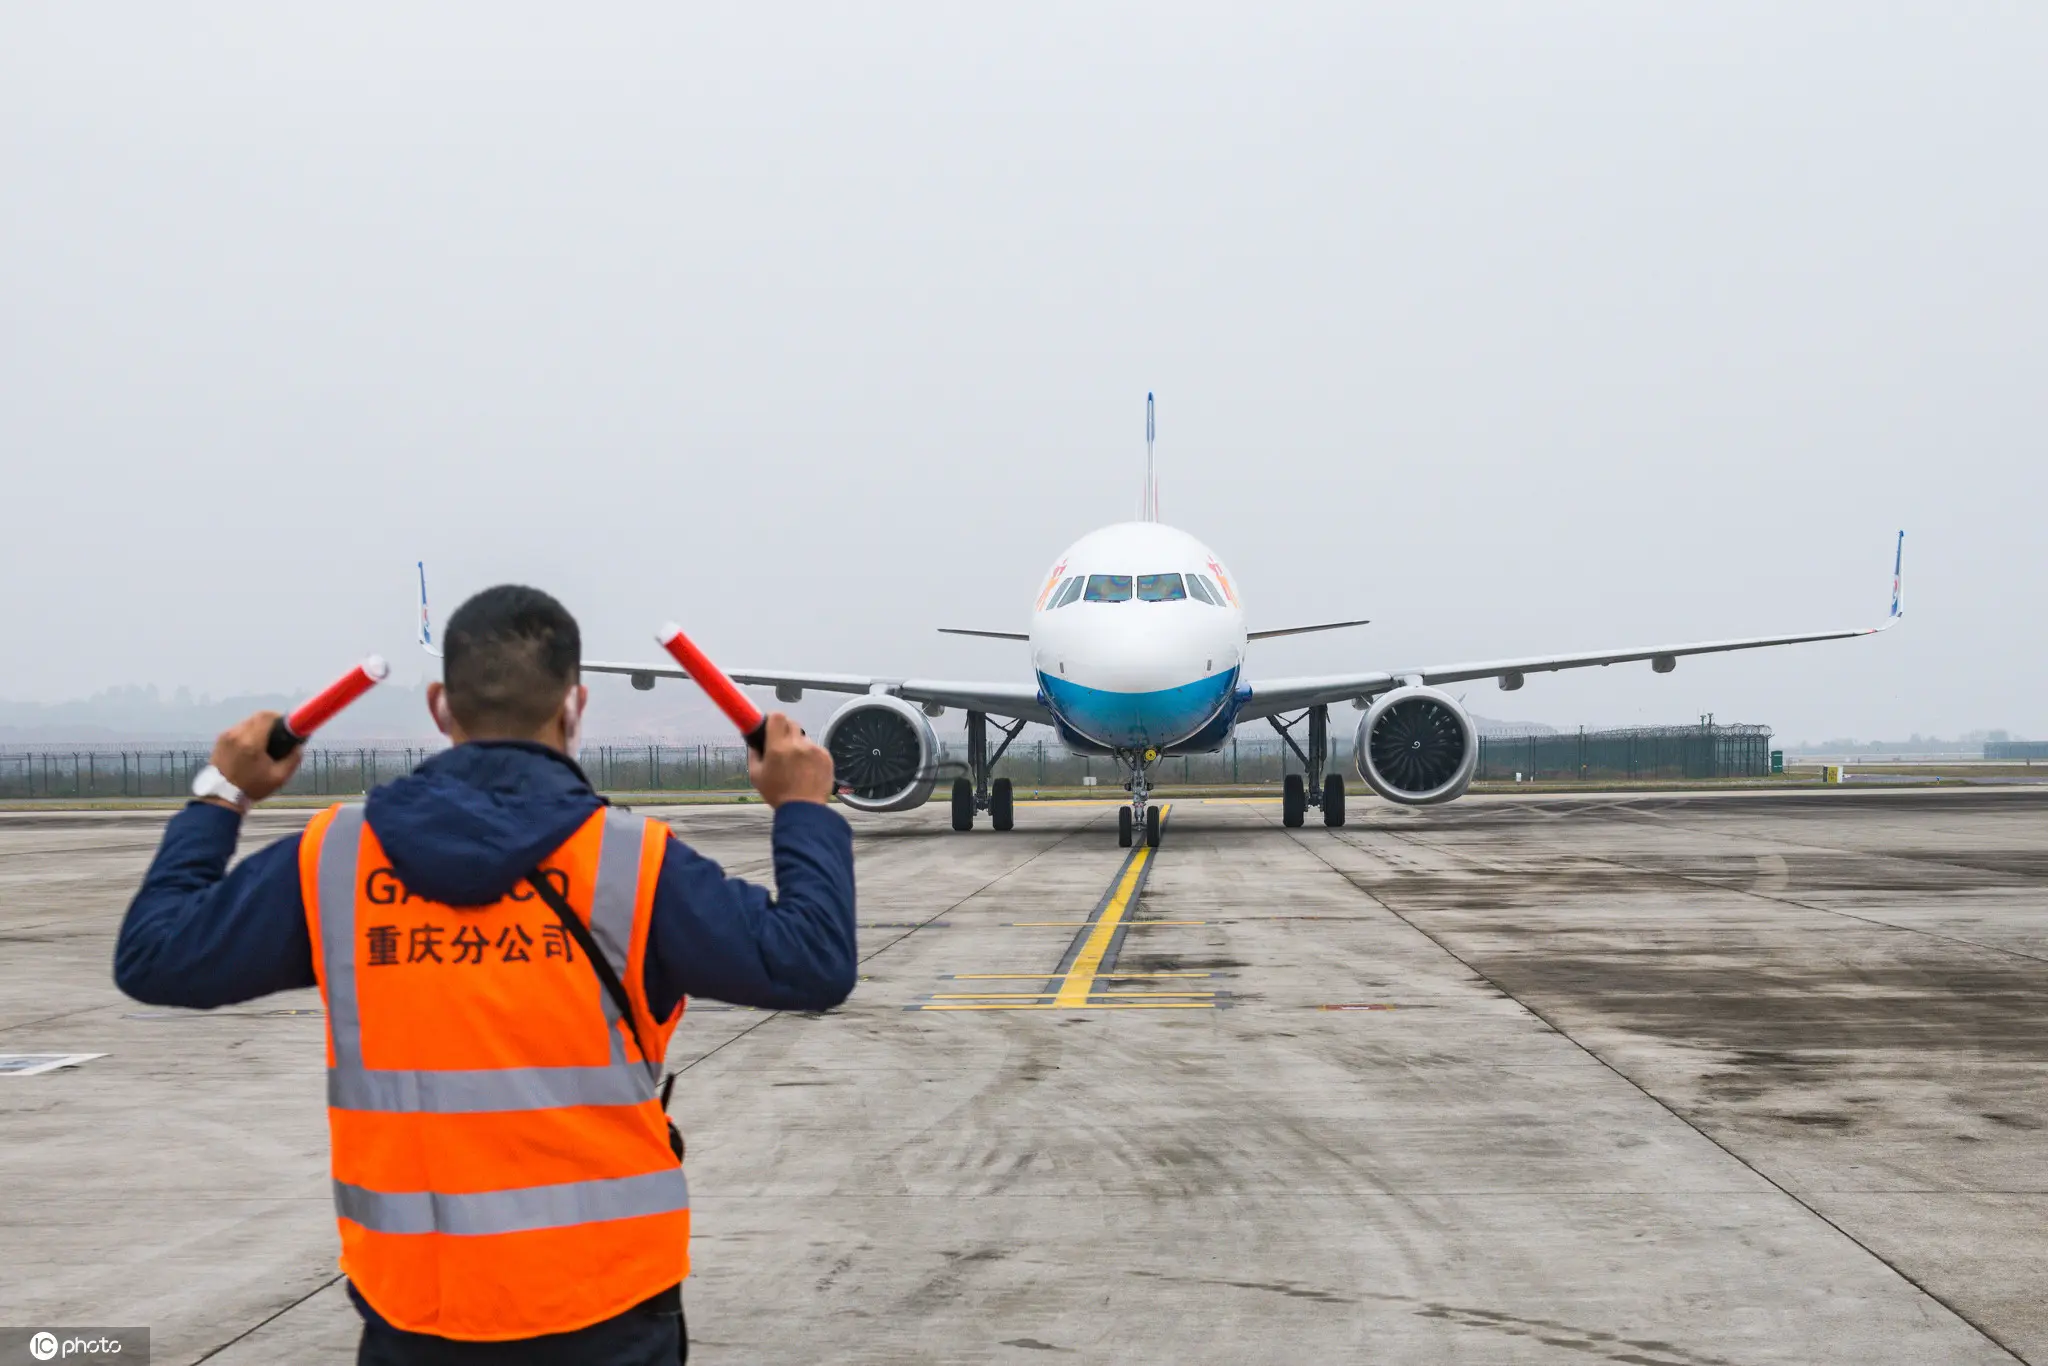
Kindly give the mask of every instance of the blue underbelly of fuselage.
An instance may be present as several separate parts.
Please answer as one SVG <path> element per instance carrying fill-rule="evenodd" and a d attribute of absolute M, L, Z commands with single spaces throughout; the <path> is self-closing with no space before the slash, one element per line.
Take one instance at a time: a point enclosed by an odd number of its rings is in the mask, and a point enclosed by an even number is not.
<path fill-rule="evenodd" d="M 1216 735 L 1215 745 L 1228 734 L 1230 719 L 1236 708 L 1235 668 L 1183 686 L 1144 692 L 1118 692 L 1084 686 L 1056 676 L 1039 673 L 1039 688 L 1059 722 L 1062 738 L 1073 748 L 1086 752 L 1169 750 Z M 1215 746 L 1205 743 L 1198 747 L 1205 750 Z"/>

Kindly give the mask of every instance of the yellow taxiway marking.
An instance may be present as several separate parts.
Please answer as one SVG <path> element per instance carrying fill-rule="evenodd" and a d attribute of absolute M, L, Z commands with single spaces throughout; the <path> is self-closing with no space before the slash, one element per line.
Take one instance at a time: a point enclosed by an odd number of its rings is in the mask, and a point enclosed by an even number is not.
<path fill-rule="evenodd" d="M 1098 973 L 1098 980 L 1185 979 L 1210 977 L 1212 973 L 1189 971 L 1184 972 L 1134 973 Z M 961 981 L 974 980 L 1026 980 L 1039 981 L 1050 980 L 1061 975 L 1056 973 L 1008 973 L 1004 974 L 954 974 L 951 980 Z"/>
<path fill-rule="evenodd" d="M 1115 932 L 1131 903 L 1143 872 L 1155 851 L 1152 847 L 1140 847 L 1134 852 L 1118 886 L 1087 938 L 1059 989 L 1054 1004 L 1064 1006 L 1084 1005 L 1090 996 L 1093 984 Z M 1170 807 L 1162 803 L 1159 816 L 1162 822 Z"/>
<path fill-rule="evenodd" d="M 1210 922 L 1191 920 L 1134 920 L 1127 922 L 1129 927 L 1148 926 L 1198 926 L 1205 925 Z M 1048 927 L 1077 928 L 1100 922 L 1080 921 L 1063 921 L 1061 922 L 1010 922 L 1010 927 Z"/>
<path fill-rule="evenodd" d="M 927 1011 L 1003 1011 L 1072 1009 L 1077 1008 L 1097 1010 L 1144 1009 L 1215 1009 L 1214 1003 L 1205 1001 L 1095 1001 L 1083 1000 L 1070 1005 L 1057 1002 L 1026 1002 L 987 1004 L 927 1004 L 918 1008 Z"/>
<path fill-rule="evenodd" d="M 941 991 L 933 997 L 934 1001 L 1050 1001 L 1060 996 L 1056 991 Z M 1213 991 L 1095 991 L 1094 999 L 1124 995 L 1136 995 L 1148 1001 L 1175 1001 L 1197 997 L 1208 999 L 1218 994 Z M 1325 1006 L 1325 1010 L 1338 1010 L 1333 1006 Z"/>
<path fill-rule="evenodd" d="M 1155 849 L 1141 846 L 1132 853 L 1099 917 L 1092 921 L 1011 922 L 1020 927 L 1070 928 L 1090 927 L 1067 973 L 954 974 L 953 981 L 1043 981 L 1055 989 L 1041 992 L 942 993 L 913 1008 L 928 1011 L 993 1011 L 1077 1009 L 1102 1010 L 1149 1009 L 1215 1009 L 1217 993 L 1204 991 L 1146 990 L 1109 990 L 1096 984 L 1109 982 L 1207 978 L 1208 972 L 1116 973 L 1102 968 L 1119 928 L 1153 925 L 1205 925 L 1205 921 L 1126 920 Z M 1163 818 L 1171 806 L 1162 802 L 1159 809 Z"/>

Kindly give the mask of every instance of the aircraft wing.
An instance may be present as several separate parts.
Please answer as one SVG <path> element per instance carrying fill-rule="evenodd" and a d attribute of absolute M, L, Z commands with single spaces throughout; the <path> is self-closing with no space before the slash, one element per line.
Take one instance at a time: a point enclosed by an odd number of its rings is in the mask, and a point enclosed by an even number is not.
<path fill-rule="evenodd" d="M 776 688 L 779 700 L 794 701 L 806 690 L 850 694 L 887 693 L 919 705 L 931 704 L 986 712 L 1051 725 L 1055 719 L 1041 701 L 1036 683 L 977 682 L 891 678 L 877 676 L 797 671 L 731 670 L 728 676 L 741 685 Z M 625 674 L 639 686 L 651 687 L 655 678 L 688 679 L 688 673 L 672 661 L 627 663 L 584 659 L 579 664 L 583 673 Z M 419 564 L 420 606 L 418 644 L 432 658 L 442 657 L 431 636 L 423 562 Z"/>
<path fill-rule="evenodd" d="M 776 688 L 779 700 L 794 701 L 806 690 L 849 694 L 886 693 L 916 704 L 931 704 L 988 712 L 996 715 L 1051 724 L 1054 718 L 1040 700 L 1036 684 L 891 678 L 879 676 L 776 670 L 733 669 L 728 676 L 741 685 Z M 688 673 L 671 661 L 662 663 L 625 663 L 585 660 L 580 663 L 583 673 L 623 674 L 636 679 L 671 678 L 688 679 Z"/>
<path fill-rule="evenodd" d="M 1408 684 L 1441 685 L 1484 679 L 1516 679 L 1530 673 L 1647 661 L 1659 672 L 1671 672 L 1679 657 L 1869 636 L 1887 630 L 1902 618 L 1902 583 L 1900 575 L 1904 532 L 1900 532 L 1895 558 L 1891 606 L 1883 624 L 1872 627 L 1519 658 L 1432 665 L 1360 673 L 1278 679 L 1250 683 L 1251 696 L 1238 712 L 1240 720 L 1252 720 L 1307 707 L 1374 695 Z"/>

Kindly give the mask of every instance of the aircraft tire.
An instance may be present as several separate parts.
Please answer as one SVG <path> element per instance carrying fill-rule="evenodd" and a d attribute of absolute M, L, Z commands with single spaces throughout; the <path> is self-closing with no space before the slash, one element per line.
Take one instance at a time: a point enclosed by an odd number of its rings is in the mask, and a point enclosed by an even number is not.
<path fill-rule="evenodd" d="M 1298 828 L 1304 826 L 1306 807 L 1306 788 L 1304 776 L 1297 774 L 1289 774 L 1284 777 L 1282 805 L 1283 827 Z"/>
<path fill-rule="evenodd" d="M 951 792 L 951 822 L 953 830 L 960 832 L 970 831 L 973 827 L 975 813 L 973 785 L 966 777 L 958 777 L 953 782 Z"/>
<path fill-rule="evenodd" d="M 1010 831 L 1014 825 L 1014 796 L 1012 779 L 999 778 L 992 780 L 989 812 L 993 829 L 997 831 Z"/>
<path fill-rule="evenodd" d="M 1329 827 L 1342 827 L 1346 818 L 1346 791 L 1343 777 L 1338 774 L 1330 774 L 1325 779 L 1323 791 L 1322 811 L 1324 824 Z"/>
<path fill-rule="evenodd" d="M 1149 806 L 1146 815 L 1146 847 L 1155 849 L 1159 846 L 1162 828 L 1161 809 L 1156 806 Z"/>
<path fill-rule="evenodd" d="M 1118 843 L 1120 848 L 1131 848 L 1133 843 L 1134 823 L 1132 811 L 1129 806 L 1121 806 L 1118 815 Z"/>

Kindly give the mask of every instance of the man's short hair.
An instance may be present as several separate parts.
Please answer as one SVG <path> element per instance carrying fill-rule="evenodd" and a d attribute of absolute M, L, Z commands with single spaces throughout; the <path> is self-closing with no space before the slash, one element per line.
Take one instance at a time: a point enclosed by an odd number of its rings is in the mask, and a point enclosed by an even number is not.
<path fill-rule="evenodd" d="M 443 667 L 448 705 L 455 719 L 467 732 L 524 735 L 538 732 L 560 711 L 566 692 L 579 681 L 580 633 L 575 619 L 555 598 L 535 588 L 517 585 L 499 585 L 479 592 L 462 604 L 446 622 Z"/>

